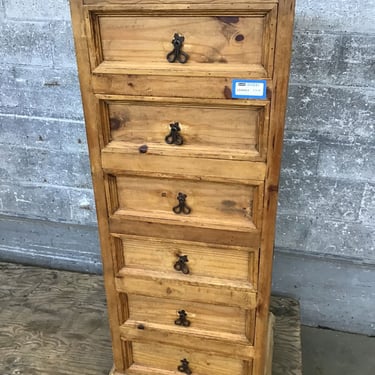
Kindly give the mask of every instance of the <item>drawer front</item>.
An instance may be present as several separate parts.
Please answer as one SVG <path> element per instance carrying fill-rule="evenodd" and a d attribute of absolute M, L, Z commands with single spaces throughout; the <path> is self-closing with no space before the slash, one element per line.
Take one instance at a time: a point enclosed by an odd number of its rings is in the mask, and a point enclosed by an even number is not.
<path fill-rule="evenodd" d="M 270 3 L 251 6 L 242 4 L 233 5 L 241 9 L 219 10 L 215 16 L 215 8 L 197 11 L 177 11 L 170 6 L 164 6 L 164 10 L 155 12 L 149 10 L 150 15 L 133 11 L 129 14 L 120 10 L 97 11 L 89 7 L 91 24 L 89 33 L 92 37 L 91 44 L 93 68 L 99 66 L 98 74 L 122 68 L 128 72 L 133 69 L 151 71 L 162 70 L 167 74 L 208 74 L 212 75 L 229 74 L 234 75 L 240 71 L 255 74 L 262 77 L 272 77 L 272 70 L 275 39 L 277 5 Z M 174 49 L 176 53 L 174 56 L 169 55 Z M 178 45 L 176 50 L 176 39 Z"/>
<path fill-rule="evenodd" d="M 213 332 L 220 332 L 243 336 L 245 331 L 246 315 L 248 311 L 237 307 L 228 306 L 212 305 L 187 301 L 177 301 L 168 299 L 164 299 L 128 294 L 129 312 L 129 319 L 135 321 L 144 322 L 167 327 L 181 327 L 188 333 L 190 329 L 195 332 L 199 330 Z M 179 312 L 183 310 L 186 314 L 185 318 L 182 318 Z"/>
<path fill-rule="evenodd" d="M 146 153 L 172 156 L 203 157 L 234 160 L 265 160 L 265 155 L 269 116 L 268 100 L 257 105 L 242 102 L 238 103 L 219 102 L 213 103 L 202 101 L 186 102 L 174 100 L 164 100 L 157 103 L 151 100 L 134 101 L 106 101 L 104 109 L 107 115 L 109 139 L 115 142 L 123 142 L 123 147 L 133 149 L 138 153 L 140 145 L 147 146 Z"/>
<path fill-rule="evenodd" d="M 182 301 L 128 294 L 127 297 L 129 312 L 128 318 L 121 328 L 128 334 L 141 338 L 149 334 L 151 339 L 158 341 L 171 342 L 176 337 L 176 345 L 181 345 L 182 336 L 186 337 L 191 343 L 184 344 L 189 347 L 196 348 L 201 347 L 204 351 L 208 346 L 214 351 L 214 347 L 225 354 L 236 357 L 251 354 L 254 336 L 255 322 L 255 309 L 247 310 L 234 306 L 224 306 L 186 301 Z M 235 349 L 227 348 L 228 343 L 232 344 Z M 204 341 L 201 345 L 200 341 Z M 211 341 L 211 344 L 206 341 Z"/>
<path fill-rule="evenodd" d="M 136 343 L 132 343 L 133 349 L 133 357 L 134 363 L 129 370 L 129 374 L 141 374 L 151 374 L 169 375 L 183 373 L 189 373 L 178 368 L 184 364 L 182 362 L 185 358 L 188 363 L 188 367 L 193 375 L 240 375 L 244 374 L 248 375 L 249 373 L 245 371 L 245 367 L 250 363 L 241 360 L 200 352 L 193 350 L 178 348 L 171 346 L 160 344 L 156 344 Z"/>
<path fill-rule="evenodd" d="M 198 182 L 194 181 L 153 178 L 138 176 L 116 176 L 119 208 L 117 213 L 135 216 L 146 216 L 152 218 L 175 220 L 200 226 L 221 226 L 241 229 L 245 228 L 254 229 L 259 219 L 258 196 L 260 188 L 256 186 L 241 184 L 231 184 L 202 181 Z"/>
<path fill-rule="evenodd" d="M 142 237 L 126 235 L 114 235 L 120 238 L 122 245 L 124 263 L 126 267 L 165 272 L 176 275 L 176 273 L 236 280 L 248 281 L 254 285 L 256 285 L 258 260 L 258 250 L 239 247 L 214 245 L 184 241 L 153 238 L 154 237 Z"/>

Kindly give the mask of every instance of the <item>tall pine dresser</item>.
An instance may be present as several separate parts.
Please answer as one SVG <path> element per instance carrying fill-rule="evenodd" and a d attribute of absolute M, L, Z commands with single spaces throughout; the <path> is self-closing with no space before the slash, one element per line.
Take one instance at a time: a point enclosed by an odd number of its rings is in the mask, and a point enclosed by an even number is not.
<path fill-rule="evenodd" d="M 272 323 L 269 311 L 275 221 L 294 14 L 294 0 L 71 0 L 72 19 L 87 133 L 101 244 L 104 276 L 113 346 L 113 375 L 259 375 L 270 374 Z"/>

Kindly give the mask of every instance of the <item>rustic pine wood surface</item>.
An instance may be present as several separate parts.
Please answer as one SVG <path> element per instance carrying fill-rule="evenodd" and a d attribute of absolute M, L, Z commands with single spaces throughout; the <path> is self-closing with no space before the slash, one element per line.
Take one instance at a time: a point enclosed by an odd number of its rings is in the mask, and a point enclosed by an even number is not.
<path fill-rule="evenodd" d="M 112 356 L 102 277 L 95 275 L 91 275 L 4 263 L 0 263 L 0 375 L 108 375 L 112 365 Z M 289 298 L 273 297 L 272 302 L 272 311 L 276 316 L 274 348 L 273 375 L 302 375 L 300 332 L 299 307 L 297 302 Z"/>

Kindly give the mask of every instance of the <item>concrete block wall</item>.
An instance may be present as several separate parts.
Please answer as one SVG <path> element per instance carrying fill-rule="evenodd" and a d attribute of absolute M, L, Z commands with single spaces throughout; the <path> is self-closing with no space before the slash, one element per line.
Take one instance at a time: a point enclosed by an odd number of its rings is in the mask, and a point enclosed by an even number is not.
<path fill-rule="evenodd" d="M 375 335 L 375 266 L 375 164 L 374 160 L 375 136 L 374 130 L 375 98 L 375 0 L 297 0 L 295 32 L 278 215 L 274 275 L 274 292 L 294 296 L 301 301 L 303 323 Z M 89 272 L 100 272 L 101 268 L 95 213 L 87 149 L 72 37 L 68 0 L 0 0 L 0 120 L 0 259 Z"/>
<path fill-rule="evenodd" d="M 0 28 L 2 36 L 0 44 L 0 146 L 0 258 L 4 260 L 71 269 L 79 271 L 101 272 L 101 267 L 96 218 L 87 147 L 70 20 L 68 0 L 2 0 L 0 4 Z"/>
<path fill-rule="evenodd" d="M 375 251 L 375 158 L 375 4 L 373 0 L 338 1 L 326 0 L 297 0 L 297 9 L 283 160 L 281 178 L 273 285 L 274 291 L 300 298 L 302 306 L 303 320 L 309 324 L 375 335 Z"/>

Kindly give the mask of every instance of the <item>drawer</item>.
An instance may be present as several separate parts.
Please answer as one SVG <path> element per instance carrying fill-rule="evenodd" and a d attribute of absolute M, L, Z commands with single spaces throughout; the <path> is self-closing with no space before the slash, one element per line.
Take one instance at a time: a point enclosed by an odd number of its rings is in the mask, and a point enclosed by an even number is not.
<path fill-rule="evenodd" d="M 129 320 L 162 327 L 180 328 L 188 333 L 190 329 L 193 332 L 202 331 L 215 333 L 220 332 L 235 335 L 239 337 L 243 337 L 246 331 L 250 331 L 251 327 L 245 329 L 247 322 L 253 320 L 248 311 L 234 306 L 224 306 L 193 302 L 189 301 L 178 301 L 170 299 L 166 299 L 129 294 L 127 297 L 129 306 Z M 178 311 L 185 310 L 189 326 L 184 325 L 176 326 L 175 322 L 180 316 Z"/>
<path fill-rule="evenodd" d="M 150 5 L 145 4 L 141 12 L 133 9 L 131 4 L 122 4 L 120 9 L 109 6 L 100 10 L 90 6 L 86 7 L 90 21 L 89 28 L 92 70 L 96 73 L 135 73 L 144 74 L 160 72 L 166 75 L 188 75 L 233 76 L 239 73 L 243 76 L 272 77 L 276 26 L 277 4 L 268 2 L 264 4 L 232 3 L 229 10 L 227 4 L 212 4 L 209 9 L 203 4 L 163 4 L 161 9 L 147 9 Z M 178 40 L 181 46 L 173 63 L 167 61 L 167 55 L 174 50 L 173 41 Z M 175 38 L 176 33 L 180 39 Z"/>
<path fill-rule="evenodd" d="M 167 220 L 171 224 L 178 222 L 201 227 L 231 228 L 241 230 L 245 228 L 252 230 L 258 227 L 260 221 L 262 185 L 251 185 L 243 184 L 185 180 L 162 178 L 152 178 L 140 176 L 128 176 L 118 175 L 116 181 L 118 207 L 114 215 L 121 215 L 154 219 L 159 220 Z"/>
<path fill-rule="evenodd" d="M 258 257 L 258 250 L 256 249 L 231 246 L 226 246 L 177 240 L 162 239 L 150 237 L 144 237 L 115 234 L 120 240 L 124 263 L 127 268 L 139 268 L 169 273 L 173 274 L 180 273 L 192 275 L 237 280 L 248 281 L 256 286 L 257 277 Z"/>
<path fill-rule="evenodd" d="M 253 355 L 253 339 L 255 324 L 255 310 L 245 310 L 238 307 L 229 306 L 211 305 L 187 301 L 179 301 L 134 295 L 128 294 L 127 298 L 129 311 L 129 318 L 120 326 L 120 331 L 124 339 L 134 341 L 156 341 L 192 349 L 205 350 L 209 347 L 211 351 L 236 358 L 247 358 Z"/>
<path fill-rule="evenodd" d="M 247 359 L 254 356 L 254 348 L 244 335 L 237 335 L 220 332 L 212 332 L 183 327 L 173 326 L 165 326 L 158 324 L 139 321 L 127 320 L 120 328 L 121 337 L 126 341 L 162 343 L 173 346 L 202 351 L 209 349 L 209 352 L 240 359 Z"/>
<path fill-rule="evenodd" d="M 184 358 L 188 363 L 188 367 L 193 375 L 251 375 L 251 360 L 246 361 L 215 355 L 211 353 L 206 353 L 194 350 L 184 349 L 162 344 L 154 345 L 156 344 L 132 342 L 133 363 L 126 373 L 137 375 L 146 375 L 150 374 L 161 375 L 175 375 L 188 372 L 178 369 L 179 366 L 183 366 Z"/>
<path fill-rule="evenodd" d="M 158 101 L 144 98 L 123 100 L 119 96 L 116 100 L 101 100 L 101 110 L 105 119 L 103 132 L 107 134 L 107 139 L 117 146 L 136 154 L 140 153 L 140 145 L 147 155 L 160 155 L 186 157 L 212 158 L 216 159 L 257 161 L 265 160 L 267 138 L 269 118 L 269 101 L 231 101 L 212 101 L 202 100 L 186 101 L 169 98 Z"/>

